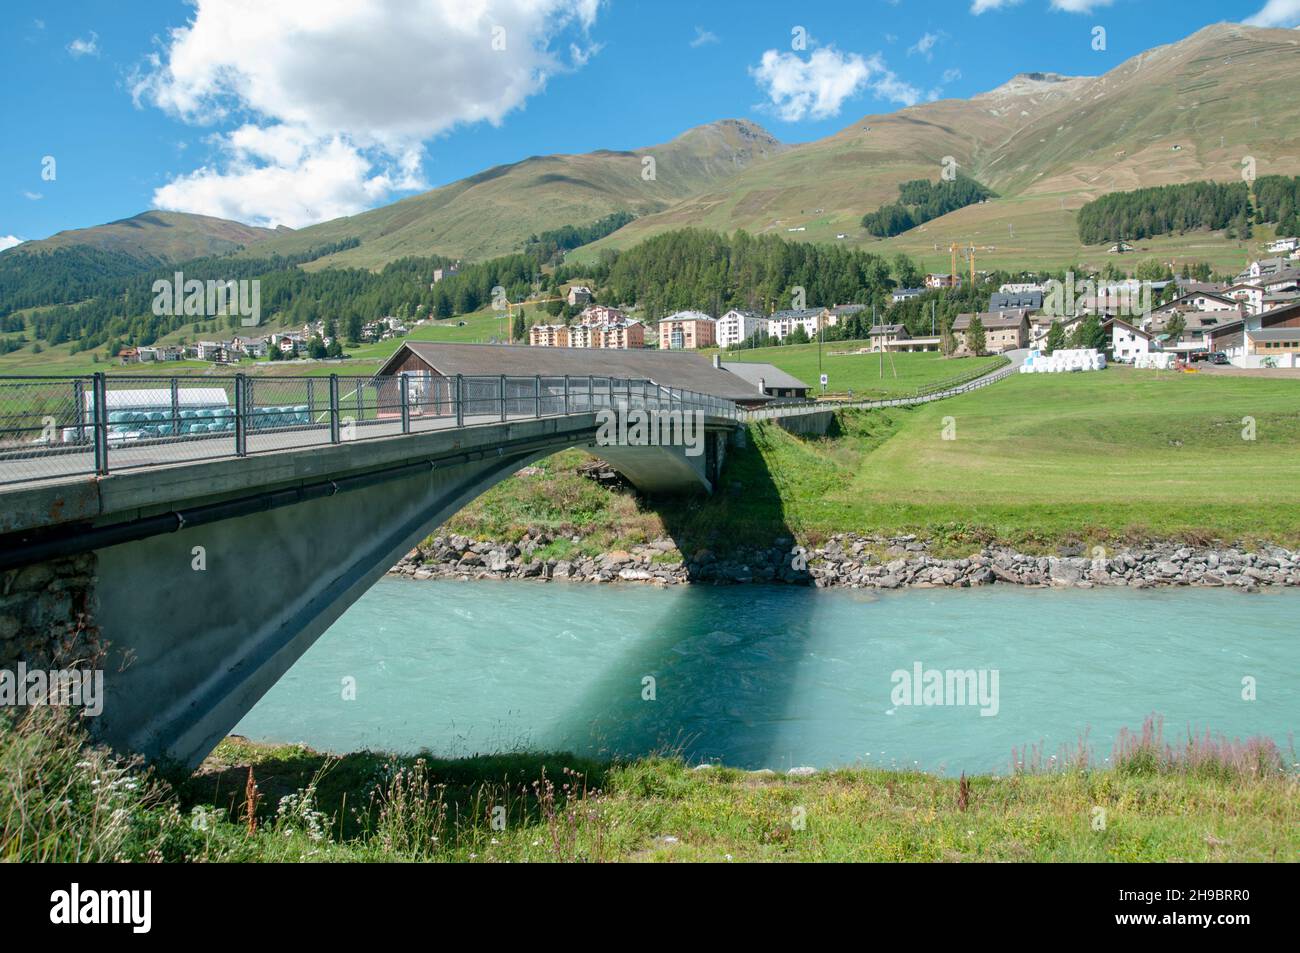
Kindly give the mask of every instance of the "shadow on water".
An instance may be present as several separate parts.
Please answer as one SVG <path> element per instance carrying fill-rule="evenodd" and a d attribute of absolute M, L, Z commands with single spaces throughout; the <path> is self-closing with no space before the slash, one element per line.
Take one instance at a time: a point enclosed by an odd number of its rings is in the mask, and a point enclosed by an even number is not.
<path fill-rule="evenodd" d="M 787 520 L 782 497 L 753 439 L 730 452 L 713 497 L 652 501 L 685 560 L 692 585 L 663 593 L 668 608 L 630 652 L 602 676 L 557 725 L 561 737 L 590 739 L 590 753 L 605 756 L 634 756 L 659 751 L 679 751 L 692 762 L 714 760 L 741 767 L 777 767 L 798 754 L 772 750 L 781 725 L 787 718 L 798 670 L 816 621 L 816 593 L 794 547 L 795 535 Z M 729 585 L 736 577 L 787 580 L 786 585 Z M 742 547 L 748 551 L 743 562 L 735 552 Z M 762 549 L 761 559 L 753 559 L 753 549 Z"/>

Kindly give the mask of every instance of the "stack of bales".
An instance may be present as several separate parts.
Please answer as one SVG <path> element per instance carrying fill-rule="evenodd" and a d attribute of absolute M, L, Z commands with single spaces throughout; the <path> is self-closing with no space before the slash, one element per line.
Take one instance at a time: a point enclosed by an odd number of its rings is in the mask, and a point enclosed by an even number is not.
<path fill-rule="evenodd" d="M 1034 350 L 1020 369 L 1020 373 L 1056 373 L 1101 370 L 1106 368 L 1106 359 L 1104 354 L 1095 349 L 1059 349 L 1049 355 Z"/>

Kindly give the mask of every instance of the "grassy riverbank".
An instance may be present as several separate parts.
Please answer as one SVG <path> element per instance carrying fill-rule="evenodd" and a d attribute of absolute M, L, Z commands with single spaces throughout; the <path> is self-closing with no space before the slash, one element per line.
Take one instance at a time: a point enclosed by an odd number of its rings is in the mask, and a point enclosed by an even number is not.
<path fill-rule="evenodd" d="M 1282 756 L 1268 743 L 1199 743 L 1166 748 L 1156 733 L 1139 734 L 1116 746 L 1105 771 L 1093 769 L 1075 754 L 1064 767 L 1048 771 L 1034 757 L 1010 776 L 962 779 L 876 769 L 845 769 L 792 778 L 725 768 L 694 769 L 673 758 L 653 757 L 622 764 L 594 762 L 562 754 L 506 754 L 451 761 L 360 753 L 334 759 L 297 746 L 258 746 L 236 738 L 223 742 L 195 775 L 168 783 L 115 763 L 101 751 L 82 749 L 79 735 L 48 721 L 16 727 L 8 714 L 0 719 L 0 860 L 266 861 L 1276 861 L 1300 857 L 1300 801 L 1294 751 Z"/>
<path fill-rule="evenodd" d="M 1294 546 L 1300 535 L 1300 381 L 1219 375 L 1189 375 L 1114 367 L 1102 373 L 1019 376 L 965 395 L 919 407 L 842 413 L 830 438 L 800 439 L 769 423 L 751 428 L 749 447 L 731 453 L 720 492 L 702 501 L 644 501 L 629 492 L 606 492 L 573 472 L 583 457 L 573 451 L 544 460 L 536 472 L 506 481 L 455 516 L 449 529 L 486 538 L 515 539 L 530 526 L 573 532 L 593 552 L 671 535 L 683 548 L 770 544 L 775 537 L 791 534 L 810 544 L 840 532 L 920 535 L 939 539 L 938 554 L 964 555 L 984 543 L 1003 543 L 1029 552 L 1053 550 L 1062 543 L 1120 545 L 1151 540 L 1276 542 Z"/>

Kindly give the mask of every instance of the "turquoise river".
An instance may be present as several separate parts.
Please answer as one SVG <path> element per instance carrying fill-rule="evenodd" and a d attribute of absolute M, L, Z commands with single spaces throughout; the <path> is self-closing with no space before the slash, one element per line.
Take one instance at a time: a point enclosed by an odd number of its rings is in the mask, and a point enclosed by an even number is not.
<path fill-rule="evenodd" d="M 763 586 L 657 588 L 511 581 L 455 582 L 384 579 L 343 615 L 236 727 L 235 732 L 259 741 L 299 742 L 327 751 L 426 749 L 443 757 L 526 749 L 623 756 L 678 749 L 692 762 L 710 760 L 745 768 L 867 764 L 941 771 L 1006 772 L 1014 749 L 1036 748 L 1047 758 L 1086 740 L 1103 762 L 1121 726 L 1137 730 L 1151 713 L 1163 717 L 1165 740 L 1180 743 L 1190 730 L 1239 737 L 1269 735 L 1289 754 L 1300 715 L 1300 592 L 1248 594 L 1219 590 L 1041 590 L 1010 587 L 878 593 Z"/>

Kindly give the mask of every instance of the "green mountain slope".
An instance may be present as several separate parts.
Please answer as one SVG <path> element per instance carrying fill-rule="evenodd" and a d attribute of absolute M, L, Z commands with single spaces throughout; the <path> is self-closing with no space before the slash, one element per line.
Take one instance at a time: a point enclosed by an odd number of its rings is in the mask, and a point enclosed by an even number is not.
<path fill-rule="evenodd" d="M 977 260 L 993 266 L 1050 265 L 1105 260 L 1104 249 L 1082 247 L 1074 232 L 1073 211 L 1105 192 L 1200 179 L 1235 180 L 1241 175 L 1243 157 L 1253 156 L 1257 173 L 1300 174 L 1300 150 L 1294 132 L 1300 117 L 1300 99 L 1294 95 L 1294 73 L 1300 65 L 1300 33 L 1222 24 L 1208 27 L 1179 42 L 1148 51 L 1097 78 L 1024 73 L 996 90 L 965 100 L 943 100 L 861 120 L 832 137 L 794 147 L 729 179 L 721 188 L 692 197 L 660 213 L 644 217 L 574 254 L 581 260 L 607 247 L 626 247 L 650 235 L 686 225 L 780 233 L 789 238 L 873 246 L 880 252 L 904 251 L 946 271 L 949 243 L 977 246 Z M 912 178 L 937 179 L 944 156 L 954 157 L 963 171 L 996 190 L 1001 198 L 957 211 L 888 241 L 871 238 L 860 227 L 861 215 L 897 198 L 897 184 Z M 1142 243 L 1151 254 L 1239 263 L 1247 251 L 1234 242 L 1202 233 Z"/>
<path fill-rule="evenodd" d="M 59 249 L 90 249 L 126 259 L 137 259 L 148 263 L 173 262 L 226 253 L 261 242 L 291 230 L 261 228 L 215 217 L 168 211 L 150 210 L 135 216 L 98 226 L 63 231 L 45 239 L 26 242 L 6 251 L 6 255 L 25 255 L 45 253 Z"/>
<path fill-rule="evenodd" d="M 752 165 L 760 165 L 786 148 L 759 126 L 747 121 L 725 120 L 694 128 L 668 143 L 631 152 L 599 151 L 585 154 L 537 156 L 505 165 L 381 208 L 311 226 L 264 244 L 255 254 L 271 251 L 289 254 L 349 237 L 360 238 L 361 246 L 318 260 L 305 267 L 356 266 L 375 268 L 402 256 L 435 254 L 480 259 L 515 251 L 530 235 L 565 225 L 588 224 L 614 211 L 626 210 L 639 215 L 660 211 L 689 196 L 716 186 Z M 645 157 L 654 158 L 653 179 L 646 174 Z"/>

